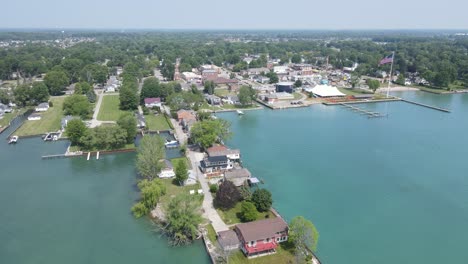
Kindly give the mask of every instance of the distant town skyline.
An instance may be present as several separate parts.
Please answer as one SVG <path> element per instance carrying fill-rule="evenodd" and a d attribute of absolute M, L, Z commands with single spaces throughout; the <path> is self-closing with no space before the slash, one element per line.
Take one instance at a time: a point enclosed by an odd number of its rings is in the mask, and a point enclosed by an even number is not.
<path fill-rule="evenodd" d="M 264 29 L 281 30 L 296 29 L 300 30 L 311 29 L 321 30 L 386 29 L 468 29 L 468 17 L 465 13 L 468 3 L 460 0 L 447 0 L 443 2 L 411 1 L 396 0 L 388 4 L 369 0 L 358 0 L 354 1 L 338 0 L 331 2 L 315 2 L 304 0 L 293 0 L 285 2 L 275 2 L 239 0 L 234 2 L 207 0 L 200 0 L 195 2 L 179 0 L 165 1 L 136 0 L 132 1 L 112 0 L 95 0 L 67 1 L 49 0 L 37 1 L 28 0 L 24 1 L 8 1 L 4 3 L 0 28 L 59 28 L 114 29 L 220 29 Z"/>

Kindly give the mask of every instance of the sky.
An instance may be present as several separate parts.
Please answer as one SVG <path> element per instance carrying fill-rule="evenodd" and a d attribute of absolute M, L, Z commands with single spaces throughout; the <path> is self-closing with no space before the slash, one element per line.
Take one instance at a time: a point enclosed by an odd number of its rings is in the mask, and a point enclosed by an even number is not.
<path fill-rule="evenodd" d="M 50 28 L 109 29 L 323 29 L 339 30 L 356 29 L 468 29 L 468 0 L 445 0 L 441 1 L 409 0 L 378 1 L 374 0 L 332 0 L 324 1 L 302 0 L 269 0 L 236 0 L 232 1 L 214 0 L 124 0 L 16 0 L 12 1 L 0 0 L 1 11 L 0 20 L 0 28 Z"/>

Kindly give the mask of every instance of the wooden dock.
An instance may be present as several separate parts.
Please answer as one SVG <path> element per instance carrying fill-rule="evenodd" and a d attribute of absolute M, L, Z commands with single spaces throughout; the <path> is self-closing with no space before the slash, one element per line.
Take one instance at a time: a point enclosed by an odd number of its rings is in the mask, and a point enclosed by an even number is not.
<path fill-rule="evenodd" d="M 349 104 L 343 103 L 339 103 L 339 105 L 341 105 L 352 110 L 368 116 L 370 118 L 374 118 L 383 117 L 387 116 L 387 115 L 379 113 L 380 112 L 375 112 L 369 111 L 365 109 L 354 106 Z"/>
<path fill-rule="evenodd" d="M 429 105 L 413 101 L 401 98 L 401 101 L 412 104 L 428 108 L 443 112 L 449 113 L 451 112 L 450 110 L 439 107 Z"/>

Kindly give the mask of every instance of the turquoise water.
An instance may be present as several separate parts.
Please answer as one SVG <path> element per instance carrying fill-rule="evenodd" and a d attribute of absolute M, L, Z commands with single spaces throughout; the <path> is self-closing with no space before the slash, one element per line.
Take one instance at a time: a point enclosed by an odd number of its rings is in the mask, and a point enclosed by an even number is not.
<path fill-rule="evenodd" d="M 372 104 L 362 106 L 379 112 L 388 109 L 389 118 L 370 119 L 338 106 L 328 107 L 320 105 L 302 109 L 275 111 L 266 110 L 246 112 L 241 118 L 231 112 L 219 115 L 231 121 L 235 136 L 228 144 L 241 149 L 244 163 L 255 176 L 264 179 L 265 187 L 273 191 L 274 205 L 287 220 L 296 215 L 304 215 L 315 223 L 321 234 L 318 253 L 323 263 L 389 263 L 455 263 L 468 263 L 468 161 L 468 95 L 448 95 L 440 96 L 422 93 L 401 93 L 404 97 L 452 109 L 454 113 L 448 114 L 404 103 Z M 15 146 L 5 144 L 6 133 L 0 135 L 0 263 L 132 263 L 136 262 L 167 263 L 210 263 L 201 243 L 182 248 L 170 248 L 147 219 L 134 220 L 129 209 L 138 197 L 134 167 L 135 154 L 126 154 L 102 156 L 100 160 L 71 159 L 41 160 L 40 155 L 63 153 L 66 142 L 43 143 L 39 138 L 23 139 Z"/>
<path fill-rule="evenodd" d="M 468 95 L 445 95 L 441 96 L 417 92 L 405 92 L 397 95 L 423 102 L 454 110 L 449 114 L 401 102 L 361 105 L 371 110 L 390 113 L 388 118 L 371 119 L 341 107 L 317 105 L 303 109 L 271 111 L 267 110 L 246 112 L 245 116 L 240 117 L 233 113 L 218 114 L 232 122 L 234 137 L 227 144 L 241 149 L 244 163 L 255 177 L 262 178 L 265 182 L 264 187 L 272 191 L 275 206 L 286 219 L 302 214 L 314 222 L 320 233 L 318 255 L 324 263 L 366 263 L 370 264 L 411 263 L 435 264 L 444 263 L 468 263 Z"/>
<path fill-rule="evenodd" d="M 6 134 L 1 134 L 0 142 L 0 263 L 11 264 L 41 263 L 48 264 L 77 263 L 188 263 L 187 259 L 196 263 L 209 263 L 204 247 L 199 241 L 190 247 L 176 248 L 168 247 L 166 239 L 161 237 L 147 219 L 135 220 L 131 214 L 130 207 L 138 197 L 134 167 L 135 154 L 106 155 L 97 160 L 86 161 L 85 158 L 41 160 L 41 155 L 63 153 L 67 143 L 63 141 L 45 143 L 39 138 L 21 139 L 17 145 L 7 145 L 5 140 Z"/>

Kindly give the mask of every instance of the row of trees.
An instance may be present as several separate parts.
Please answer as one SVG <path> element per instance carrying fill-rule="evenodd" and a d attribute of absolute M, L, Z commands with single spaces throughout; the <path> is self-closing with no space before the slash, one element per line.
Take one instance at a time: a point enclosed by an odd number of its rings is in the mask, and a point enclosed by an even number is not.
<path fill-rule="evenodd" d="M 230 124 L 227 120 L 220 119 L 211 120 L 213 119 L 207 119 L 198 122 L 191 128 L 190 139 L 192 143 L 200 145 L 204 149 L 211 147 L 214 143 L 224 141 L 228 139 L 232 136 L 232 132 L 230 130 Z"/>
<path fill-rule="evenodd" d="M 89 128 L 79 119 L 74 119 L 68 122 L 66 129 L 67 135 L 72 145 L 78 146 L 84 150 L 106 150 L 119 149 L 132 142 L 136 134 L 136 120 L 134 116 L 129 113 L 126 113 L 119 118 L 116 126 L 101 126 L 93 128 Z M 86 99 L 83 95 L 82 97 Z"/>

